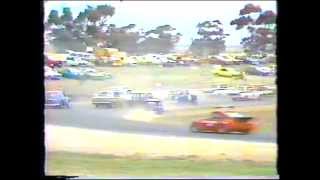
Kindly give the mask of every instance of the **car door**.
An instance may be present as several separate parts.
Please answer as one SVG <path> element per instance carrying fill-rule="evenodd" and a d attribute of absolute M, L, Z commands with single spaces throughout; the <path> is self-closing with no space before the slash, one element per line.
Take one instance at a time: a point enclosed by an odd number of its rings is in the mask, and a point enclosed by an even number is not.
<path fill-rule="evenodd" d="M 246 119 L 236 118 L 233 120 L 234 125 L 233 125 L 234 127 L 234 131 L 246 131 L 248 128 L 248 121 Z"/>
<path fill-rule="evenodd" d="M 223 116 L 220 115 L 222 114 L 217 113 L 213 113 L 213 115 L 209 118 L 205 120 L 201 121 L 201 129 L 204 131 L 217 132 L 221 123 L 222 119 L 223 121 Z"/>

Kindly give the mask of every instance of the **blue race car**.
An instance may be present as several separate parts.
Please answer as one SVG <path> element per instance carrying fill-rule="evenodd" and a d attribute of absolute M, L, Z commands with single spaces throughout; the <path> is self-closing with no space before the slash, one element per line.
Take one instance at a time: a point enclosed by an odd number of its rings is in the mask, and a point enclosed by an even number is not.
<path fill-rule="evenodd" d="M 62 108 L 70 108 L 70 101 L 69 97 L 66 97 L 62 91 L 46 91 L 45 96 L 45 107 Z"/>

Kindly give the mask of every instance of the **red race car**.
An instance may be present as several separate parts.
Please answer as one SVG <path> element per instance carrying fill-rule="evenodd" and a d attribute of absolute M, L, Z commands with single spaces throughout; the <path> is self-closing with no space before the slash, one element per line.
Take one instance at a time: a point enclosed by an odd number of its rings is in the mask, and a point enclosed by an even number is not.
<path fill-rule="evenodd" d="M 191 132 L 204 132 L 225 133 L 235 133 L 235 132 L 243 134 L 247 134 L 252 132 L 256 130 L 258 125 L 257 119 L 254 118 L 237 112 L 229 111 L 225 112 L 219 111 L 215 111 L 217 112 L 213 112 L 213 114 L 211 118 L 198 120 L 193 122 L 190 128 Z"/>

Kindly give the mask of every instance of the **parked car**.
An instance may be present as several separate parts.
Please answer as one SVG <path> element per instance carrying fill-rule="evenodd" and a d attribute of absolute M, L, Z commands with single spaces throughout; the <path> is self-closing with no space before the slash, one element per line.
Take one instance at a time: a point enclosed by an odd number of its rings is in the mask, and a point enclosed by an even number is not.
<path fill-rule="evenodd" d="M 238 65 L 242 63 L 243 61 L 243 60 L 232 58 L 231 56 L 225 55 L 216 55 L 218 56 L 213 56 L 215 64 L 226 65 Z"/>
<path fill-rule="evenodd" d="M 253 75 L 264 76 L 270 76 L 274 75 L 274 71 L 270 68 L 265 66 L 252 66 L 248 68 L 246 72 L 249 74 Z"/>
<path fill-rule="evenodd" d="M 90 67 L 94 66 L 94 64 L 88 61 L 84 60 L 80 59 L 82 58 L 71 57 L 67 57 L 66 64 L 69 66 L 90 66 Z"/>
<path fill-rule="evenodd" d="M 225 111 L 215 111 L 210 118 L 197 120 L 191 123 L 190 130 L 193 132 L 204 132 L 225 133 L 232 133 L 239 132 L 237 133 L 247 134 L 256 131 L 258 127 L 258 121 L 257 119 L 247 115 L 241 114 L 243 113 L 229 111 L 223 112 Z"/>
<path fill-rule="evenodd" d="M 260 94 L 258 95 L 260 96 L 270 96 L 275 95 L 275 91 L 273 90 L 261 90 L 257 91 L 253 91 L 252 93 Z"/>
<path fill-rule="evenodd" d="M 152 58 L 149 57 L 151 56 L 140 56 L 139 58 L 138 56 L 137 63 L 137 64 L 144 65 L 148 65 L 152 64 Z"/>
<path fill-rule="evenodd" d="M 249 57 L 245 59 L 244 62 L 244 63 L 252 65 L 258 65 L 265 64 L 265 62 L 261 59 L 253 58 Z"/>
<path fill-rule="evenodd" d="M 99 72 L 96 70 L 92 68 L 83 68 L 79 70 L 84 74 L 85 78 L 95 80 L 100 80 L 111 79 L 112 77 L 112 75 L 108 73 L 103 72 Z"/>
<path fill-rule="evenodd" d="M 50 69 L 45 70 L 45 75 L 44 73 L 45 79 L 52 80 L 60 80 L 62 77 L 63 76 L 59 73 L 55 71 L 50 68 Z"/>
<path fill-rule="evenodd" d="M 137 56 L 131 56 L 127 58 L 125 63 L 128 65 L 137 65 L 138 63 L 138 61 L 139 57 Z"/>
<path fill-rule="evenodd" d="M 86 73 L 85 76 L 86 78 L 94 80 L 102 80 L 111 79 L 112 77 L 112 75 L 108 73 L 102 72 L 89 72 L 91 73 Z"/>
<path fill-rule="evenodd" d="M 55 67 L 62 67 L 64 65 L 64 61 L 60 61 L 51 59 L 46 56 L 45 55 L 45 59 L 43 60 L 45 60 L 45 64 L 50 67 L 52 68 Z"/>
<path fill-rule="evenodd" d="M 84 73 L 95 73 L 98 71 L 96 69 L 87 67 L 83 67 L 83 68 L 78 69 Z"/>
<path fill-rule="evenodd" d="M 70 98 L 64 95 L 63 91 L 46 91 L 45 94 L 45 107 L 49 107 L 64 108 L 70 108 Z"/>
<path fill-rule="evenodd" d="M 77 69 L 71 68 L 64 68 L 66 69 L 62 69 L 58 71 L 58 72 L 62 74 L 63 77 L 71 79 L 81 79 L 85 78 L 85 77 L 84 73 Z"/>
<path fill-rule="evenodd" d="M 165 67 L 175 67 L 177 65 L 176 61 L 172 60 L 168 60 L 168 61 L 163 63 L 162 66 Z"/>

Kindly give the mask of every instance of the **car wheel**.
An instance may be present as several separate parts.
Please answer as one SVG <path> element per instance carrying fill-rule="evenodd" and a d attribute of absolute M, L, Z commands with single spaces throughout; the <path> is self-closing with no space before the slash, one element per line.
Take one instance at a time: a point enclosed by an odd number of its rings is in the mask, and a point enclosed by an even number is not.
<path fill-rule="evenodd" d="M 199 132 L 199 129 L 194 126 L 191 126 L 190 129 L 190 131 L 194 133 Z"/>

